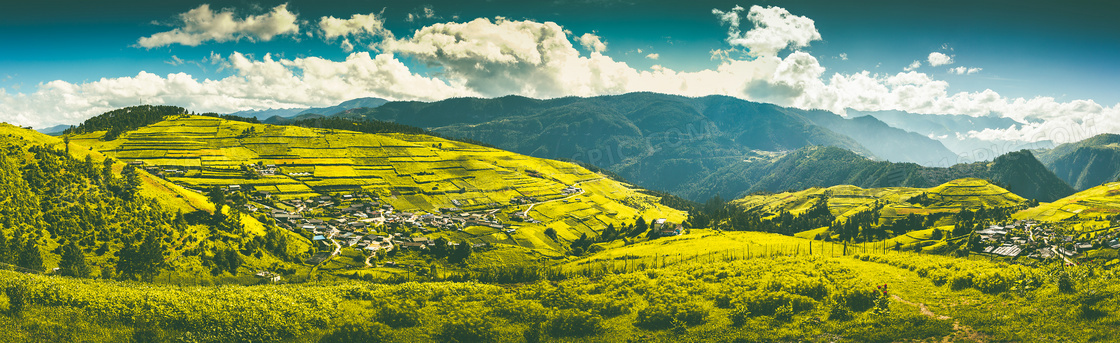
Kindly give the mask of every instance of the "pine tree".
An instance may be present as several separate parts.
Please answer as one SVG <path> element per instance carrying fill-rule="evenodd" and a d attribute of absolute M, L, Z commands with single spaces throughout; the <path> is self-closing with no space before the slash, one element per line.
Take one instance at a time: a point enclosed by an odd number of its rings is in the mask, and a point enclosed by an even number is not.
<path fill-rule="evenodd" d="M 157 275 L 164 265 L 163 255 L 164 251 L 160 235 L 154 231 L 148 234 L 143 242 L 138 249 L 139 261 L 141 265 L 139 269 L 141 277 L 143 281 L 151 281 Z"/>
<path fill-rule="evenodd" d="M 11 257 L 7 239 L 5 234 L 0 230 L 0 263 L 11 263 Z"/>
<path fill-rule="evenodd" d="M 70 241 L 69 244 L 64 247 L 59 266 L 61 275 L 86 278 L 90 273 L 89 267 L 86 263 L 84 254 L 80 247 L 74 241 Z"/>
<path fill-rule="evenodd" d="M 36 271 L 42 271 L 43 267 L 43 262 L 39 246 L 36 239 L 29 238 L 22 249 L 18 259 L 20 267 Z"/>

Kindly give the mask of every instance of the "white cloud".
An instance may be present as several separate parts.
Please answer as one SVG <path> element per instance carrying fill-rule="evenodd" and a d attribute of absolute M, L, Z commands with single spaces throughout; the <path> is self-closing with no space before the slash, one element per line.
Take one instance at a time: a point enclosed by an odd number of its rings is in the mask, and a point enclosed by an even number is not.
<path fill-rule="evenodd" d="M 919 61 L 915 60 L 910 64 L 906 67 L 904 67 L 904 71 L 911 71 L 915 70 L 920 67 L 922 65 L 921 61 Z"/>
<path fill-rule="evenodd" d="M 938 52 L 931 52 L 928 57 L 928 61 L 929 65 L 934 67 L 944 65 L 953 64 L 954 62 L 952 58 L 953 56 L 946 55 L 942 53 Z"/>
<path fill-rule="evenodd" d="M 479 96 L 460 85 L 411 73 L 409 68 L 389 54 L 371 55 L 365 52 L 350 54 L 344 61 L 331 61 L 315 57 L 277 60 L 268 55 L 258 61 L 236 52 L 225 58 L 212 56 L 212 60 L 236 73 L 220 80 L 198 79 L 185 73 L 177 73 L 161 76 L 142 71 L 133 77 L 112 78 L 79 84 L 57 81 L 40 84 L 33 94 L 10 94 L 0 87 L 0 121 L 42 127 L 60 124 L 74 124 L 89 117 L 117 108 L 142 104 L 165 104 L 181 106 L 197 112 L 213 111 L 222 113 L 251 109 L 327 106 L 358 97 L 380 97 L 388 99 L 429 101 L 458 96 Z"/>
<path fill-rule="evenodd" d="M 775 56 L 778 52 L 787 48 L 800 48 L 808 46 L 810 42 L 821 39 L 813 20 L 806 17 L 793 15 L 785 9 L 780 7 L 761 7 L 756 5 L 751 7 L 746 17 L 755 27 L 742 33 L 740 13 L 745 9 L 738 6 L 726 12 L 713 8 L 712 13 L 718 16 L 723 23 L 729 25 L 729 36 L 726 41 L 731 45 L 746 47 L 752 56 Z"/>
<path fill-rule="evenodd" d="M 586 33 L 576 39 L 580 44 L 586 51 L 593 52 L 597 52 L 601 53 L 606 51 L 607 47 L 606 43 L 602 41 L 601 37 L 595 34 L 591 33 Z"/>
<path fill-rule="evenodd" d="M 392 33 L 385 29 L 383 19 L 376 13 L 368 14 L 354 14 L 348 19 L 342 19 L 331 16 L 325 16 L 320 18 L 318 25 L 325 39 L 333 39 L 339 37 L 343 37 L 356 35 L 385 36 L 391 37 Z"/>
<path fill-rule="evenodd" d="M 658 60 L 660 56 L 659 55 L 658 53 L 653 53 L 646 55 L 646 58 L 653 60 Z"/>
<path fill-rule="evenodd" d="M 139 38 L 137 45 L 141 47 L 150 48 L 179 44 L 189 46 L 196 46 L 209 41 L 222 42 L 239 40 L 243 38 L 252 41 L 268 41 L 278 35 L 290 34 L 294 35 L 299 33 L 299 26 L 297 22 L 297 15 L 287 10 L 287 3 L 275 7 L 269 12 L 265 14 L 236 19 L 232 10 L 212 11 L 206 3 L 196 8 L 179 15 L 180 26 L 169 31 L 157 33 L 151 36 Z"/>
<path fill-rule="evenodd" d="M 962 66 L 957 67 L 949 69 L 949 73 L 960 75 L 970 75 L 981 71 L 983 68 L 970 68 Z"/>
<path fill-rule="evenodd" d="M 844 61 L 848 60 L 848 55 L 845 53 L 840 53 L 839 56 L 840 59 Z"/>
<path fill-rule="evenodd" d="M 384 52 L 375 56 L 365 52 L 351 53 L 345 60 L 335 61 L 314 57 L 277 60 L 268 55 L 258 61 L 237 53 L 204 59 L 234 73 L 219 80 L 199 79 L 183 73 L 160 76 L 142 72 L 134 77 L 107 79 L 78 84 L 57 81 L 41 84 L 33 94 L 10 94 L 0 88 L 0 120 L 26 125 L 47 126 L 62 123 L 70 124 L 111 109 L 144 103 L 181 105 L 196 111 L 228 112 L 249 109 L 331 105 L 356 97 L 373 96 L 401 100 L 435 100 L 459 96 L 495 97 L 513 94 L 539 98 L 600 95 L 642 91 L 698 96 L 718 94 L 800 108 L 829 110 L 841 114 L 848 108 L 867 111 L 896 110 L 928 114 L 1000 115 L 1022 123 L 1012 128 L 970 133 L 972 137 L 984 139 L 1032 140 L 1047 139 L 1059 142 L 1080 139 L 1083 132 L 1120 132 L 1120 105 L 1105 107 L 1090 101 L 1059 102 L 1052 98 L 1006 98 L 994 91 L 949 93 L 949 83 L 915 71 L 924 61 L 916 61 L 898 74 L 882 74 L 865 71 L 850 74 L 828 73 L 815 56 L 796 49 L 820 38 L 809 19 L 788 14 L 784 9 L 753 7 L 747 16 L 750 27 L 742 27 L 738 17 L 743 8 L 713 12 L 731 26 L 727 39 L 731 46 L 711 52 L 717 68 L 682 73 L 660 65 L 639 70 L 603 54 L 606 44 L 594 33 L 576 36 L 552 22 L 477 19 L 462 23 L 438 23 L 421 28 L 410 36 L 397 39 L 386 33 L 375 47 Z M 342 37 L 344 46 L 357 35 L 370 36 L 384 27 L 346 24 L 331 26 L 332 38 Z M 418 75 L 397 59 L 405 55 L 438 71 L 431 76 Z M 936 53 L 929 55 L 930 66 L 952 63 L 952 56 Z M 953 73 L 966 74 L 980 72 L 981 68 L 950 68 Z M 783 58 L 776 54 L 791 47 L 795 50 Z M 341 21 L 377 19 L 371 15 Z M 749 57 L 737 59 L 745 48 Z M 765 39 L 759 33 L 774 34 Z M 328 30 L 320 27 L 325 38 Z"/>

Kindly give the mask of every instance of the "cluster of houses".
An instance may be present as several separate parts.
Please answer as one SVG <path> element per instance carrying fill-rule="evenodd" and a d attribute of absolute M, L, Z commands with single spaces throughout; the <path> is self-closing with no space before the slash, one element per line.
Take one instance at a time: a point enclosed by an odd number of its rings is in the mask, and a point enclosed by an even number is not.
<path fill-rule="evenodd" d="M 987 245 L 981 252 L 994 255 L 1008 257 L 1017 257 L 1026 253 L 1026 257 L 1045 259 L 1058 258 L 1060 254 L 1069 257 L 1075 257 L 1089 250 L 1100 248 L 1120 249 L 1120 242 L 1117 238 L 1117 233 L 1103 235 L 1091 240 L 1079 240 L 1074 236 L 1059 234 L 1050 228 L 1038 225 L 1036 221 L 1024 221 L 1020 220 L 1010 224 L 1000 225 L 992 225 L 987 228 L 976 232 L 980 237 L 981 244 Z"/>

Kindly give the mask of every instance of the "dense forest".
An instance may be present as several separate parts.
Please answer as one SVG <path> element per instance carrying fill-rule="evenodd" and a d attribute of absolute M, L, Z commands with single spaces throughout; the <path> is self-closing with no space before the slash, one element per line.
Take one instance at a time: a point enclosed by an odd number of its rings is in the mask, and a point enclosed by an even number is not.
<path fill-rule="evenodd" d="M 63 134 L 76 134 L 100 131 L 107 131 L 102 140 L 113 140 L 121 134 L 128 131 L 162 121 L 169 116 L 188 113 L 184 108 L 173 106 L 140 105 L 113 110 L 88 119 L 75 127 L 65 130 Z"/>

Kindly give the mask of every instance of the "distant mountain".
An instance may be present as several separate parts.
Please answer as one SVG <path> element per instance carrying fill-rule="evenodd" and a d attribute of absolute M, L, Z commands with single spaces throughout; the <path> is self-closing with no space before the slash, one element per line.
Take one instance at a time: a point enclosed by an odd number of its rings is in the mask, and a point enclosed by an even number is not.
<path fill-rule="evenodd" d="M 642 186 L 674 192 L 687 191 L 680 186 L 686 181 L 706 177 L 720 169 L 743 161 L 761 152 L 783 152 L 816 145 L 841 147 L 864 156 L 909 162 L 935 163 L 955 157 L 951 151 L 932 139 L 891 127 L 872 118 L 852 120 L 824 111 L 808 111 L 752 102 L 725 96 L 710 96 L 697 98 L 651 93 L 632 93 L 622 95 L 585 98 L 573 97 L 543 100 L 512 96 L 492 99 L 460 98 L 430 103 L 418 102 L 392 102 L 376 108 L 355 109 L 336 114 L 347 118 L 389 121 L 421 127 L 446 136 L 468 138 L 520 153 L 542 157 L 577 160 L 609 169 Z"/>
<path fill-rule="evenodd" d="M 1021 196 L 1042 201 L 1052 201 L 1073 193 L 1072 188 L 1045 168 L 1029 151 L 1013 152 L 997 158 L 992 162 L 980 162 L 968 164 L 958 164 L 948 168 L 925 167 L 912 163 L 898 163 L 874 161 L 842 149 L 831 147 L 805 147 L 772 161 L 745 162 L 728 166 L 703 178 L 691 180 L 681 187 L 684 191 L 678 195 L 686 198 L 701 199 L 707 194 L 717 194 L 725 198 L 737 198 L 750 193 L 760 191 L 774 192 L 841 185 L 853 185 L 866 188 L 883 187 L 932 187 L 952 180 L 969 177 L 987 179 Z"/>
<path fill-rule="evenodd" d="M 63 130 L 64 131 L 72 126 L 71 125 L 63 124 L 58 125 L 41 129 L 38 129 L 35 131 L 45 134 L 53 136 L 57 136 L 63 134 Z"/>
<path fill-rule="evenodd" d="M 805 116 L 817 124 L 826 127 L 835 132 L 849 136 L 881 158 L 893 162 L 908 162 L 917 163 L 924 166 L 948 166 L 958 163 L 958 155 L 944 146 L 942 143 L 927 136 L 911 132 L 891 126 L 872 116 L 864 116 L 847 119 L 826 111 L 814 110 L 805 112 Z"/>
<path fill-rule="evenodd" d="M 1040 153 L 1039 160 L 1058 176 L 1078 190 L 1085 190 L 1109 182 L 1116 181 L 1120 176 L 1120 135 L 1112 134 L 1103 134 L 1075 143 L 1068 143 Z"/>
<path fill-rule="evenodd" d="M 290 117 L 274 116 L 268 118 L 262 121 L 262 123 L 267 124 L 281 125 L 291 123 L 297 121 L 309 119 L 325 118 L 326 116 L 319 114 L 311 113 L 303 114 Z"/>
<path fill-rule="evenodd" d="M 279 117 L 283 118 L 292 117 L 304 114 L 310 114 L 331 115 L 351 109 L 365 107 L 377 107 L 389 102 L 386 100 L 378 98 L 367 97 L 354 99 L 343 102 L 336 106 L 317 108 L 296 108 L 282 109 L 252 110 L 229 113 L 231 115 L 246 117 L 253 117 L 263 120 L 273 117 Z"/>
<path fill-rule="evenodd" d="M 972 131 L 982 131 L 986 129 L 1004 129 L 1022 124 L 1009 118 L 990 116 L 975 117 L 966 115 L 950 115 L 918 114 L 899 111 L 864 111 L 848 110 L 848 114 L 853 117 L 871 116 L 893 127 L 923 135 L 939 141 L 961 158 L 954 162 L 966 162 L 990 160 L 999 155 L 1011 151 L 1026 149 L 1041 149 L 1053 147 L 1053 143 L 1045 140 L 1037 142 L 1015 141 L 988 141 L 968 137 L 968 133 Z"/>

